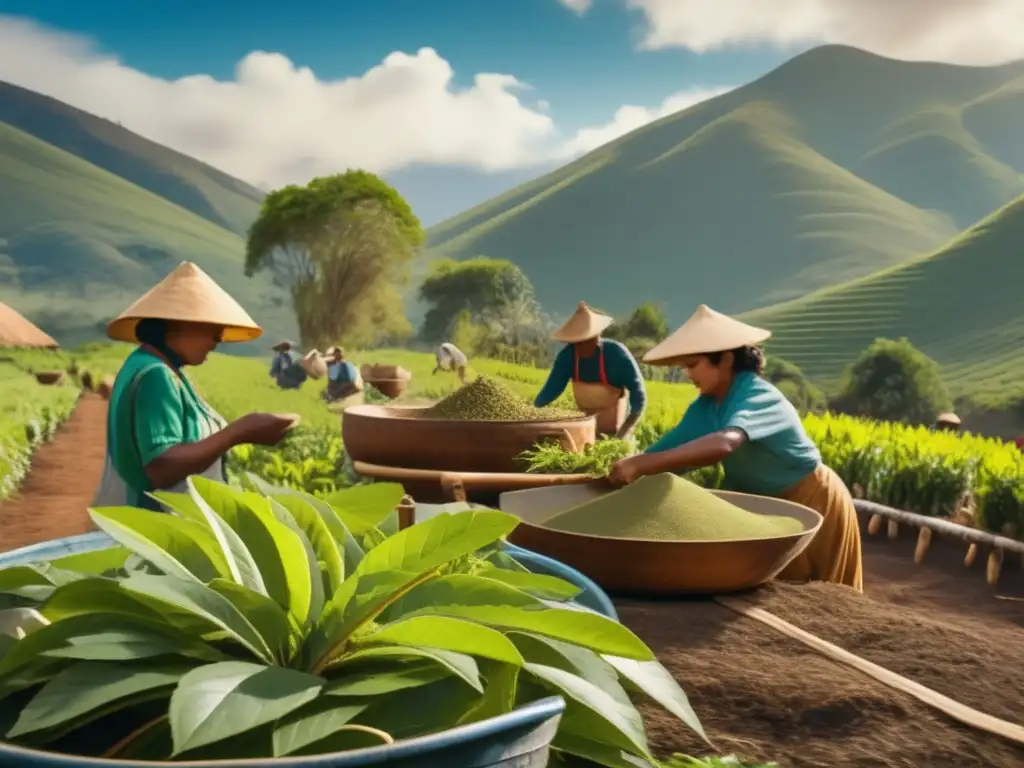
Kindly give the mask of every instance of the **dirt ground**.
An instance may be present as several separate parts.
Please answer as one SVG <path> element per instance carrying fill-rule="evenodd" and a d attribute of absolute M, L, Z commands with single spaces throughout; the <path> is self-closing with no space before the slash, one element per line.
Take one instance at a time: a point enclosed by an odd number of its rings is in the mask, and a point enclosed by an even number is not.
<path fill-rule="evenodd" d="M 39 447 L 33 457 L 31 470 L 14 498 L 0 503 L 0 551 L 7 551 L 46 540 L 86 532 L 92 528 L 87 511 L 101 479 L 105 450 L 105 421 L 108 403 L 99 395 L 87 393 L 82 396 L 71 417 L 58 431 L 53 440 Z"/>
<path fill-rule="evenodd" d="M 1024 748 L 956 723 L 942 714 L 847 667 L 831 661 L 752 619 L 740 616 L 708 600 L 680 601 L 616 600 L 622 620 L 650 645 L 683 686 L 712 739 L 721 750 L 796 767 L 988 767 L 1024 765 Z M 983 561 L 969 570 L 963 567 L 963 545 L 936 541 L 924 564 L 913 565 L 913 536 L 905 540 L 865 539 L 866 595 L 833 584 L 774 585 L 743 595 L 745 599 L 826 640 L 985 713 L 1020 724 L 1024 714 L 1024 603 L 996 600 L 995 594 L 1024 594 L 1024 575 L 1017 566 L 1007 570 L 996 589 L 985 584 Z M 668 716 L 653 708 L 647 710 L 653 747 L 662 752 L 704 753 L 706 749 Z"/>

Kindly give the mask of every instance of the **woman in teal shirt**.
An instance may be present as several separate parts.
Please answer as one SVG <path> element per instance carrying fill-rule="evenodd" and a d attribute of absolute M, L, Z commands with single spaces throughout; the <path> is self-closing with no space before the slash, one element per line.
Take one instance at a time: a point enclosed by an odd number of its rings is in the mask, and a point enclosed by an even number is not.
<path fill-rule="evenodd" d="M 721 463 L 725 472 L 725 487 L 730 490 L 785 499 L 808 506 L 823 515 L 823 524 L 809 547 L 780 574 L 778 578 L 797 581 L 813 579 L 845 584 L 863 590 L 860 531 L 853 499 L 840 478 L 821 462 L 820 452 L 807 435 L 796 410 L 775 386 L 761 377 L 765 358 L 759 345 L 769 337 L 771 332 L 746 325 L 702 305 L 686 324 L 645 356 L 645 363 L 682 366 L 700 393 L 678 424 L 642 454 L 615 463 L 608 477 L 615 484 L 628 484 L 645 475 L 685 471 Z"/>
<path fill-rule="evenodd" d="M 137 342 L 141 345 L 127 357 L 116 377 L 108 408 L 106 467 L 94 506 L 131 506 L 160 509 L 148 493 L 155 490 L 186 491 L 185 480 L 193 474 L 224 481 L 223 457 L 232 447 L 246 443 L 276 444 L 297 418 L 265 413 L 253 413 L 228 424 L 201 398 L 182 368 L 202 364 L 219 343 L 245 341 L 257 338 L 263 333 L 242 308 L 194 264 L 185 262 L 110 324 L 107 335 L 116 340 Z"/>

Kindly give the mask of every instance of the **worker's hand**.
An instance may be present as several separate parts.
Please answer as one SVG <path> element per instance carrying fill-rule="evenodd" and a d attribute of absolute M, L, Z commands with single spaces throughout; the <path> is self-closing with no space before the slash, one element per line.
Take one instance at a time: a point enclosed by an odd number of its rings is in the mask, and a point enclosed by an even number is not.
<path fill-rule="evenodd" d="M 637 480 L 643 473 L 642 468 L 643 456 L 634 456 L 619 460 L 612 467 L 607 478 L 610 483 L 616 487 L 631 484 Z"/>
<path fill-rule="evenodd" d="M 236 441 L 241 444 L 247 443 L 265 445 L 276 445 L 296 423 L 296 418 L 294 414 L 275 414 L 258 412 L 249 414 L 238 419 L 229 425 L 228 429 L 235 433 Z"/>

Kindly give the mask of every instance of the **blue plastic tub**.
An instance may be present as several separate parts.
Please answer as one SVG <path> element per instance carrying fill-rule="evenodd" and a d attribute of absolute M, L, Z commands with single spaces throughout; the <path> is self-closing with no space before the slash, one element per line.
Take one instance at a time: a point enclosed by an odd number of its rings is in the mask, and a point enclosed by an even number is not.
<path fill-rule="evenodd" d="M 178 762 L 182 766 L 216 766 L 220 768 L 256 768 L 265 764 L 285 768 L 358 768 L 364 766 L 387 766 L 391 768 L 543 768 L 548 765 L 550 741 L 554 738 L 565 703 L 561 697 L 549 697 L 508 714 L 434 735 L 403 741 L 395 745 L 369 748 L 331 755 L 269 760 L 241 760 L 214 762 Z M 531 571 L 561 577 L 583 590 L 573 602 L 617 620 L 618 616 L 608 596 L 585 575 L 552 558 L 506 543 L 503 550 Z M 103 532 L 92 532 L 45 542 L 0 554 L 0 568 L 101 551 L 115 545 L 114 540 Z M 0 743 L 0 766 L 17 766 L 27 768 L 76 768 L 88 766 L 122 767 L 167 765 L 163 763 L 93 759 L 26 750 Z"/>

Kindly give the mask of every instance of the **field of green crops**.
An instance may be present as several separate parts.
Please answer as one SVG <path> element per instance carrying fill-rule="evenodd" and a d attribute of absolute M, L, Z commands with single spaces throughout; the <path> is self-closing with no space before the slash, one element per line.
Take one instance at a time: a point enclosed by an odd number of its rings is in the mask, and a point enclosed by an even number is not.
<path fill-rule="evenodd" d="M 46 386 L 39 385 L 31 374 L 11 363 L 0 361 L 0 470 L 0 500 L 7 498 L 15 491 L 29 468 L 32 451 L 41 443 L 51 438 L 60 424 L 70 415 L 79 396 L 79 390 L 74 384 Z"/>
<path fill-rule="evenodd" d="M 840 473 L 851 488 L 872 501 L 929 515 L 949 515 L 966 502 L 972 502 L 983 527 L 1017 536 L 1024 530 L 1024 456 L 1013 445 L 986 438 L 933 433 L 928 430 L 829 415 L 805 417 L 805 427 L 819 446 L 826 462 Z M 217 355 L 189 373 L 214 408 L 230 420 L 255 410 L 301 413 L 303 423 L 282 445 L 273 449 L 245 446 L 235 450 L 230 465 L 233 472 L 255 471 L 270 481 L 325 492 L 354 479 L 346 464 L 340 437 L 340 414 L 333 412 L 319 399 L 324 383 L 308 382 L 298 391 L 280 391 L 268 374 L 268 361 Z M 432 355 L 401 350 L 379 350 L 354 356 L 354 363 L 398 363 L 413 372 L 410 388 L 401 400 L 409 402 L 439 399 L 459 386 L 452 374 L 430 375 L 435 362 Z M 675 424 L 696 394 L 690 385 L 655 382 L 649 384 L 649 407 L 637 431 L 638 444 L 644 448 Z M 526 398 L 532 398 L 542 384 L 547 372 L 490 360 L 475 361 L 471 372 L 494 376 Z M 97 377 L 115 372 L 130 346 L 95 346 L 75 354 L 77 364 Z M 37 370 L 55 368 L 54 353 L 19 353 L 22 366 Z M 63 396 L 66 409 L 73 402 L 74 390 L 47 390 L 21 374 L 41 397 Z M 717 470 L 697 473 L 696 480 L 714 487 L 721 479 Z M 618 448 L 609 445 L 602 458 L 606 462 L 615 458 Z M 28 417 L 22 416 L 6 418 L 6 422 L 24 424 Z M 65 365 L 72 359 L 67 353 L 57 353 Z M 0 484 L 4 481 L 5 471 L 0 464 Z M 562 465 L 560 471 L 574 471 L 574 467 Z M 560 404 L 570 405 L 568 392 Z"/>

